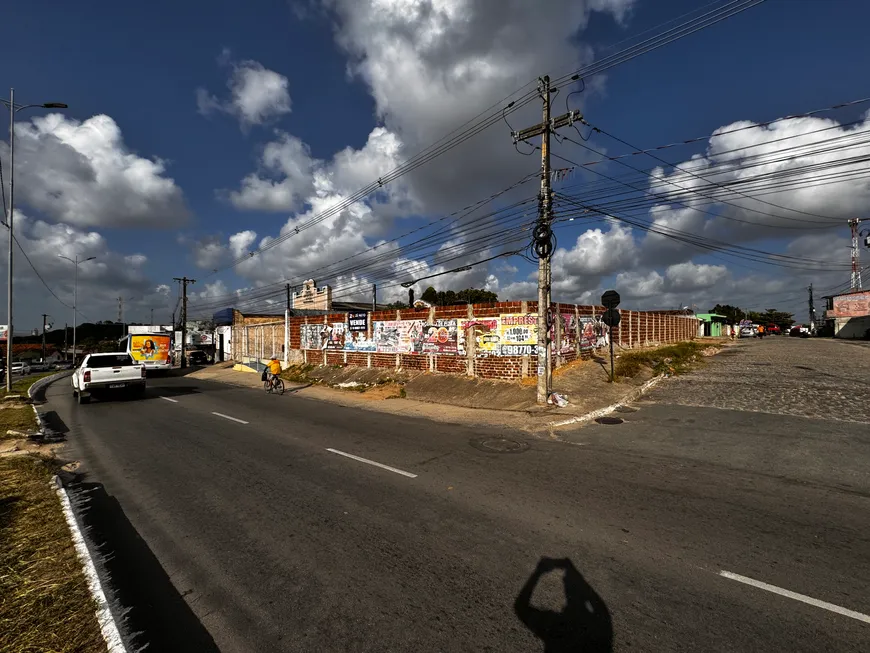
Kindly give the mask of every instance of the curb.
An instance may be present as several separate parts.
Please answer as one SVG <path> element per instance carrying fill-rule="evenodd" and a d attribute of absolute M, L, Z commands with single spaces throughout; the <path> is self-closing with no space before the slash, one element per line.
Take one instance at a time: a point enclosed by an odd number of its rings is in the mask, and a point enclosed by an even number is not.
<path fill-rule="evenodd" d="M 580 416 L 561 421 L 548 424 L 548 428 L 552 428 L 574 424 L 584 424 L 588 422 L 611 413 L 619 407 L 625 404 L 636 400 L 665 378 L 663 374 L 651 379 L 638 388 L 632 391 L 625 396 L 618 402 L 604 408 L 595 410 Z"/>
<path fill-rule="evenodd" d="M 83 571 L 92 597 L 96 604 L 96 615 L 103 638 L 106 643 L 108 653 L 128 653 L 108 603 L 93 560 L 73 511 L 70 499 L 58 476 L 54 476 L 52 482 L 60 500 L 62 509 L 71 534 L 76 552 L 82 565 Z"/>
<path fill-rule="evenodd" d="M 30 386 L 28 390 L 28 397 L 33 401 L 37 393 L 45 387 L 57 380 L 72 374 L 72 371 L 63 371 L 58 373 L 39 379 Z M 44 417 L 37 409 L 36 404 L 31 404 L 35 415 L 38 427 L 38 435 L 43 438 L 52 433 L 51 429 L 47 428 Z"/>

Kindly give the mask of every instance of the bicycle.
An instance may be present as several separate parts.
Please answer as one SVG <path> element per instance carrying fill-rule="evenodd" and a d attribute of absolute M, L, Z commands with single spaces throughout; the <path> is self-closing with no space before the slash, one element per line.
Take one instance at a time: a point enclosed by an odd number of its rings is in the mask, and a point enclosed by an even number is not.
<path fill-rule="evenodd" d="M 264 381 L 264 389 L 267 393 L 271 393 L 275 392 L 283 396 L 285 389 L 283 380 L 276 376 L 272 376 Z"/>

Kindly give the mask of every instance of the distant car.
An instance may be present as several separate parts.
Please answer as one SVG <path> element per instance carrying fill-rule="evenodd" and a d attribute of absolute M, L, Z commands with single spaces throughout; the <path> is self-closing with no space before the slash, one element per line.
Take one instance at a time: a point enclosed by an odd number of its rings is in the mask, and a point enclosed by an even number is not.
<path fill-rule="evenodd" d="M 777 335 L 781 334 L 781 330 L 780 327 L 774 324 L 771 324 L 766 327 L 766 332 L 769 334 L 773 335 Z"/>
<path fill-rule="evenodd" d="M 54 369 L 59 370 L 67 370 L 73 368 L 73 363 L 70 361 L 59 361 L 54 365 Z"/>
<path fill-rule="evenodd" d="M 31 367 L 25 363 L 20 361 L 18 362 L 13 362 L 11 366 L 11 373 L 14 374 L 26 375 L 31 373 Z"/>
<path fill-rule="evenodd" d="M 740 329 L 740 337 L 743 338 L 754 337 L 756 331 L 750 327 L 744 327 Z"/>
<path fill-rule="evenodd" d="M 38 361 L 36 361 L 30 364 L 30 371 L 34 373 L 46 371 L 48 369 L 47 365 Z"/>
<path fill-rule="evenodd" d="M 208 358 L 205 352 L 198 350 L 194 350 L 187 354 L 188 359 L 188 363 L 192 365 L 204 365 L 208 363 Z"/>

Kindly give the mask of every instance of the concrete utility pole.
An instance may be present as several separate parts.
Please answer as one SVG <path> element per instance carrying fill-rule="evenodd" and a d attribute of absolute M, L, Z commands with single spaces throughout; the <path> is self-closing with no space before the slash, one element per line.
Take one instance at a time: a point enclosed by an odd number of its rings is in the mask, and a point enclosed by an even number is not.
<path fill-rule="evenodd" d="M 853 218 L 848 221 L 851 231 L 851 281 L 850 286 L 851 290 L 863 290 L 860 262 L 859 234 L 858 232 L 859 226 L 862 220 L 859 218 Z"/>
<path fill-rule="evenodd" d="M 77 254 L 74 259 L 58 254 L 58 257 L 67 260 L 74 264 L 74 298 L 73 307 L 74 313 L 73 336 L 73 341 L 72 345 L 73 349 L 73 360 L 74 366 L 76 361 L 77 333 L 77 288 L 78 268 L 80 264 L 88 261 L 95 260 L 96 257 L 89 257 L 80 261 Z"/>
<path fill-rule="evenodd" d="M 43 319 L 42 334 L 42 362 L 44 366 L 46 357 L 46 330 L 47 320 L 48 314 L 42 314 Z"/>
<path fill-rule="evenodd" d="M 810 331 L 814 332 L 816 328 L 815 321 L 815 312 L 813 296 L 813 287 L 811 283 L 808 288 L 809 297 L 808 299 L 809 315 L 809 319 Z"/>
<path fill-rule="evenodd" d="M 181 284 L 182 295 L 181 318 L 181 327 L 182 335 L 180 368 L 186 368 L 186 354 L 187 314 L 187 288 L 188 284 L 194 284 L 197 280 L 182 277 L 173 279 Z"/>
<path fill-rule="evenodd" d="M 550 180 L 551 175 L 550 154 L 550 134 L 558 128 L 570 125 L 583 117 L 578 111 L 571 111 L 551 120 L 551 90 L 549 75 L 539 79 L 539 90 L 543 103 L 543 121 L 537 125 L 512 133 L 514 144 L 539 135 L 542 137 L 541 148 L 542 155 L 541 178 L 540 215 L 533 236 L 534 249 L 539 259 L 538 278 L 538 287 L 537 354 L 538 360 L 536 400 L 538 404 L 546 405 L 552 389 L 552 355 L 548 319 L 551 297 L 551 257 L 553 252 L 552 221 L 552 202 Z"/>
<path fill-rule="evenodd" d="M 377 308 L 377 288 L 376 284 L 372 284 L 372 312 L 376 312 Z"/>
<path fill-rule="evenodd" d="M 290 283 L 286 284 L 286 306 L 287 310 L 292 310 L 291 289 Z"/>

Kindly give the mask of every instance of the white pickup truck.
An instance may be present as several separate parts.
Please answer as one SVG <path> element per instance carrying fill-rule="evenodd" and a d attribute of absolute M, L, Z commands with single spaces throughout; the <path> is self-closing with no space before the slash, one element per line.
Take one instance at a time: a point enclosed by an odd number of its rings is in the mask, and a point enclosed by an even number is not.
<path fill-rule="evenodd" d="M 80 366 L 76 368 L 72 376 L 73 395 L 77 398 L 80 404 L 89 403 L 91 395 L 119 391 L 131 391 L 140 395 L 144 393 L 146 385 L 146 371 L 143 365 L 135 361 L 128 352 L 90 354 L 85 357 Z"/>

